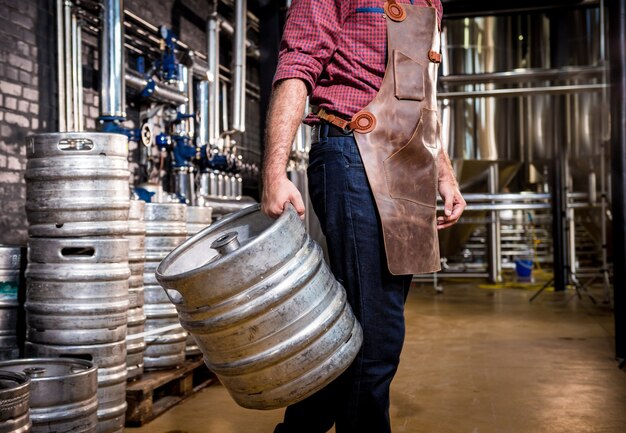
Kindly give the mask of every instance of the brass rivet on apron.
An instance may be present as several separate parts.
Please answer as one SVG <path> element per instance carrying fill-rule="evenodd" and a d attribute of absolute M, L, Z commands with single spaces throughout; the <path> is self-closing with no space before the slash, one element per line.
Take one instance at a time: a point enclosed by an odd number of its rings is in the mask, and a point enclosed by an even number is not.
<path fill-rule="evenodd" d="M 406 17 L 406 13 L 404 9 L 401 5 L 397 4 L 395 0 L 389 0 L 385 2 L 384 7 L 385 14 L 394 21 L 399 22 L 403 21 Z"/>
<path fill-rule="evenodd" d="M 353 130 L 360 133 L 366 133 L 370 132 L 375 128 L 376 124 L 376 120 L 375 116 L 371 113 L 366 111 L 362 111 L 355 114 L 352 119 L 351 124 L 355 126 L 353 126 Z"/>

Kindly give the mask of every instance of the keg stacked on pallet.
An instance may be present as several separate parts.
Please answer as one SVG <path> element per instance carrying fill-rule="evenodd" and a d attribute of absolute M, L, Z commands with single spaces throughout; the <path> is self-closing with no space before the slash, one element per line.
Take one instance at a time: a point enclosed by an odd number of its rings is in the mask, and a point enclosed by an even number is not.
<path fill-rule="evenodd" d="M 183 204 L 169 203 L 146 203 L 144 216 L 146 233 L 145 240 L 144 295 L 145 299 L 144 308 L 146 317 L 145 328 L 145 335 L 146 348 L 144 354 L 144 368 L 148 370 L 174 368 L 183 364 L 185 360 L 185 351 L 187 332 L 180 326 L 176 309 L 156 279 L 155 272 L 158 265 L 172 250 L 186 239 L 187 206 Z"/>
<path fill-rule="evenodd" d="M 6 246 L 0 245 L 0 360 L 8 360 L 20 357 L 17 342 L 18 291 L 19 285 L 20 260 L 21 256 L 19 247 Z"/>
<path fill-rule="evenodd" d="M 69 432 L 78 433 L 96 432 L 98 420 L 97 415 L 98 404 L 97 395 L 97 371 L 92 362 L 78 359 L 48 358 L 10 360 L 0 363 L 0 371 L 24 374 L 30 378 L 30 417 L 33 433 Z"/>
<path fill-rule="evenodd" d="M 129 242 L 129 262 L 131 273 L 129 284 L 129 303 L 127 333 L 127 380 L 134 380 L 143 374 L 144 368 L 143 360 L 145 348 L 145 341 L 143 335 L 146 319 L 144 311 L 144 287 L 143 280 L 145 257 L 145 225 L 144 220 L 145 202 L 140 200 L 131 200 L 129 215 L 129 231 L 126 237 Z"/>
<path fill-rule="evenodd" d="M 212 207 L 194 206 L 187 206 L 187 236 L 191 237 L 211 224 L 212 220 Z M 192 334 L 190 332 L 187 337 L 185 352 L 187 357 L 198 356 L 202 354 Z"/>
<path fill-rule="evenodd" d="M 4 369 L 0 368 L 0 433 L 27 433 L 31 431 L 31 424 L 29 412 L 29 402 L 30 388 L 31 384 L 29 378 L 23 374 L 7 371 Z"/>
<path fill-rule="evenodd" d="M 123 237 L 128 233 L 129 194 L 128 149 L 126 137 L 118 134 L 88 133 L 45 133 L 31 137 L 27 154 L 28 159 L 26 173 L 27 196 L 26 207 L 30 235 L 28 256 L 26 308 L 27 330 L 25 351 L 28 357 L 70 357 L 91 360 L 97 367 L 98 433 L 123 432 L 125 410 L 126 362 L 126 343 L 129 279 L 128 240 Z"/>

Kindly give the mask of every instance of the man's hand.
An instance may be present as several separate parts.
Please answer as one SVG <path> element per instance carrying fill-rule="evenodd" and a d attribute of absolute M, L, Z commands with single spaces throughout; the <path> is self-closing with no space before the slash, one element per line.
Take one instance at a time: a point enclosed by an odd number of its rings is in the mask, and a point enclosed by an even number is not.
<path fill-rule="evenodd" d="M 466 206 L 466 203 L 459 190 L 457 183 L 454 179 L 439 179 L 439 192 L 444 202 L 444 215 L 437 218 L 437 227 L 439 230 L 447 228 L 455 224 L 461 216 Z"/>
<path fill-rule="evenodd" d="M 290 180 L 285 175 L 283 177 L 270 181 L 270 184 L 265 184 L 263 190 L 261 209 L 263 213 L 273 218 L 277 218 L 282 214 L 287 203 L 291 203 L 302 219 L 304 219 L 305 208 L 302 197 L 300 192 Z"/>

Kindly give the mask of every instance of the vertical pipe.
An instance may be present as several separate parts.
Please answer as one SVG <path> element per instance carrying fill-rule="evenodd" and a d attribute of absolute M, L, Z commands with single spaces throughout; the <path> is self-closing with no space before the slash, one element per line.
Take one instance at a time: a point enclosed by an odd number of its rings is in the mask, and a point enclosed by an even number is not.
<path fill-rule="evenodd" d="M 125 61 L 123 14 L 123 0 L 102 0 L 102 13 L 101 20 L 102 26 L 100 60 L 101 83 L 100 100 L 100 117 L 122 120 L 126 117 L 125 108 L 125 81 L 124 77 Z"/>
<path fill-rule="evenodd" d="M 77 50 L 78 48 L 78 20 L 75 14 L 71 14 L 71 57 L 71 71 L 72 85 L 71 89 L 72 95 L 72 123 L 74 131 L 79 131 L 79 111 L 78 106 L 79 94 L 82 89 L 80 84 L 78 81 L 78 60 L 79 54 Z"/>
<path fill-rule="evenodd" d="M 488 228 L 488 234 L 489 280 L 493 283 L 498 283 L 502 281 L 501 262 L 501 237 L 500 218 L 499 211 L 491 211 L 489 227 Z M 498 165 L 496 162 L 490 165 L 488 175 L 488 187 L 490 195 L 499 193 Z"/>
<path fill-rule="evenodd" d="M 182 64 L 178 64 L 178 76 L 177 89 L 189 100 L 190 97 L 188 93 L 189 89 L 190 71 L 188 67 Z M 185 136 L 189 137 L 190 130 L 189 126 L 191 119 L 183 119 L 175 125 L 175 134 L 181 136 Z M 184 114 L 189 114 L 189 106 L 187 102 L 178 106 L 179 113 Z"/>
<path fill-rule="evenodd" d="M 219 81 L 219 32 L 220 30 L 217 13 L 215 12 L 209 16 L 207 27 L 208 77 L 208 91 L 210 118 L 209 125 L 209 144 L 214 147 L 218 144 L 220 132 L 220 115 L 219 94 L 220 90 Z"/>
<path fill-rule="evenodd" d="M 199 115 L 198 130 L 197 134 L 199 145 L 207 145 L 209 142 L 209 87 L 207 80 L 201 80 L 197 85 L 197 96 L 196 111 Z"/>
<path fill-rule="evenodd" d="M 66 73 L 64 60 L 65 58 L 64 17 L 64 0 L 57 0 L 57 77 L 58 99 L 58 113 L 59 121 L 58 128 L 61 133 L 67 131 L 66 109 L 65 104 L 66 100 L 65 89 L 65 75 Z"/>
<path fill-rule="evenodd" d="M 611 177 L 613 226 L 614 295 L 616 357 L 623 363 L 626 358 L 626 294 L 624 290 L 626 285 L 626 222 L 626 108 L 623 104 L 626 99 L 626 0 L 609 0 L 610 57 L 611 73 Z"/>
<path fill-rule="evenodd" d="M 76 29 L 76 50 L 77 54 L 76 59 L 76 86 L 78 89 L 76 105 L 77 105 L 77 131 L 84 131 L 84 115 L 83 82 L 82 59 L 82 23 L 78 21 Z"/>
<path fill-rule="evenodd" d="M 72 1 L 66 0 L 64 4 L 64 43 L 66 48 L 64 62 L 65 60 L 65 113 L 68 131 L 75 131 L 73 108 L 73 74 L 72 51 L 71 19 L 72 15 Z"/>
<path fill-rule="evenodd" d="M 232 130 L 242 133 L 245 132 L 245 108 L 246 86 L 246 48 L 245 44 L 246 38 L 247 16 L 246 0 L 235 0 L 235 32 L 233 42 L 233 60 L 232 71 L 233 75 L 232 86 Z"/>

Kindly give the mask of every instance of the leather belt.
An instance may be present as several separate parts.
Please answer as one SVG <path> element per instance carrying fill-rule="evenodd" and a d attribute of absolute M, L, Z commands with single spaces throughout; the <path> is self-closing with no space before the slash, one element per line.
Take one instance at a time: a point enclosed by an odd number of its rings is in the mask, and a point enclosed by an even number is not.
<path fill-rule="evenodd" d="M 340 128 L 334 125 L 323 122 L 312 126 L 311 137 L 311 142 L 316 143 L 327 137 L 353 137 L 353 132 L 346 133 Z"/>

